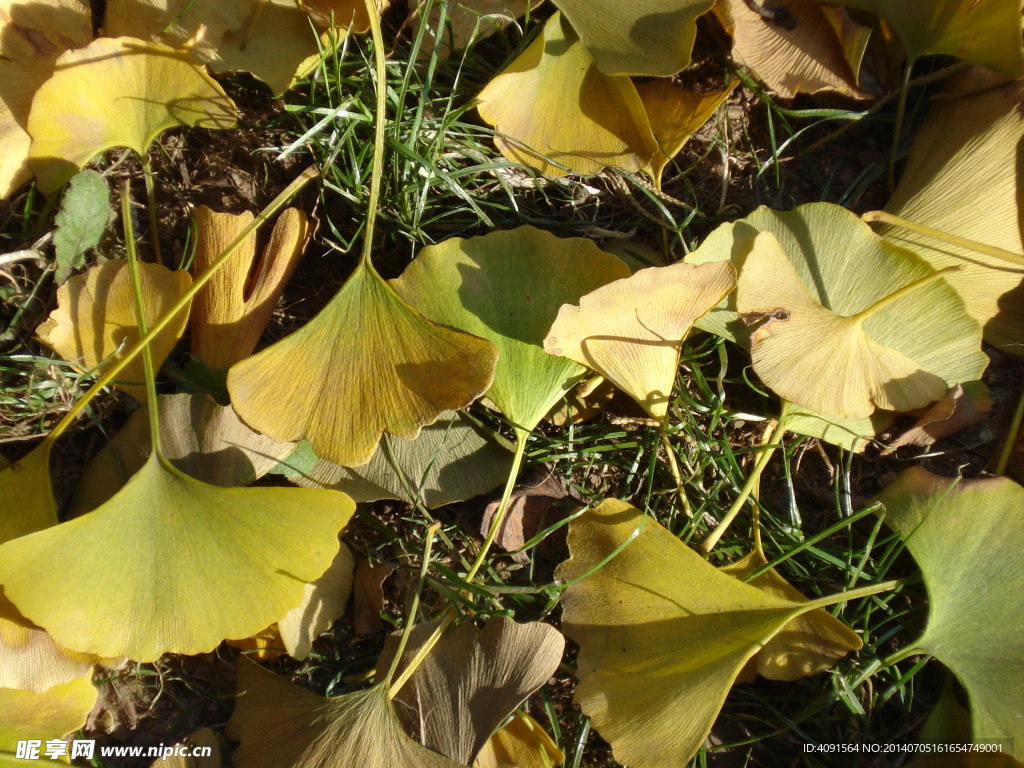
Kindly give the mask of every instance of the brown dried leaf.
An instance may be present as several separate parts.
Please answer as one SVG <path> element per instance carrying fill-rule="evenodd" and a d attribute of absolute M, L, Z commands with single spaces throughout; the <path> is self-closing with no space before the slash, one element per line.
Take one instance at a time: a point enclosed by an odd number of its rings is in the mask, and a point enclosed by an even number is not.
<path fill-rule="evenodd" d="M 913 426 L 893 441 L 883 450 L 882 455 L 889 455 L 902 446 L 911 445 L 926 447 L 932 445 L 941 439 L 982 421 L 991 407 L 991 402 L 986 393 L 974 391 L 966 394 L 961 384 L 957 384 L 949 390 L 944 398 L 933 405 L 923 414 Z"/>
<path fill-rule="evenodd" d="M 356 635 L 374 635 L 383 630 L 384 626 L 380 616 L 385 604 L 383 585 L 386 579 L 396 570 L 395 566 L 387 563 L 380 563 L 373 565 L 365 558 L 359 557 L 356 562 L 353 589 L 354 615 L 354 630 Z"/>

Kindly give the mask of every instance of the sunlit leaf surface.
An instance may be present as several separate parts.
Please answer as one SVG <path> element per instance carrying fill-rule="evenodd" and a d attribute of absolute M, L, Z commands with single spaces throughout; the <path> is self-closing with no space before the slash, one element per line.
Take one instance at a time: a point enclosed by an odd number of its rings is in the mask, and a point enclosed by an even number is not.
<path fill-rule="evenodd" d="M 517 710 L 510 721 L 490 738 L 473 763 L 473 768 L 500 768 L 504 766 L 515 766 L 515 768 L 555 768 L 564 762 L 565 756 L 541 725 L 529 715 L 521 710 Z"/>
<path fill-rule="evenodd" d="M 32 739 L 43 741 L 50 739 L 59 739 L 85 725 L 86 719 L 96 700 L 97 690 L 93 687 L 90 674 L 61 685 L 55 686 L 42 693 L 9 689 L 0 689 L 0 766 L 7 768 L 25 765 L 26 761 L 15 758 L 18 741 Z M 52 765 L 52 760 L 44 758 L 40 761 Z"/>

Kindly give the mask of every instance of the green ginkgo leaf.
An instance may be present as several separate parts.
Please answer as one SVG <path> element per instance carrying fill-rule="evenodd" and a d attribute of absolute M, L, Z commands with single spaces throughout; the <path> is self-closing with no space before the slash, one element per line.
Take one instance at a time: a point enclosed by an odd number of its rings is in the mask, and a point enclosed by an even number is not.
<path fill-rule="evenodd" d="M 418 744 L 403 731 L 397 715 L 388 698 L 388 683 L 384 682 L 367 689 L 326 699 L 286 681 L 243 658 L 238 665 L 238 697 L 226 731 L 229 738 L 240 743 L 232 755 L 232 763 L 239 768 L 330 768 L 357 765 L 367 768 L 460 768 L 459 764 Z"/>
<path fill-rule="evenodd" d="M 346 467 L 313 457 L 312 465 L 289 470 L 292 459 L 282 461 L 286 477 L 298 485 L 309 488 L 329 488 L 345 492 L 358 503 L 383 499 L 399 499 L 433 508 L 486 493 L 499 485 L 507 478 L 513 455 L 500 439 L 464 412 L 449 412 L 423 429 L 415 440 L 409 441 L 385 436 L 370 462 L 359 467 Z"/>
<path fill-rule="evenodd" d="M 907 651 L 930 654 L 952 670 L 968 692 L 974 739 L 1004 739 L 1013 757 L 1024 760 L 1024 686 L 1020 670 L 1024 664 L 1024 614 L 1018 607 L 1024 584 L 1024 489 L 1009 479 L 957 480 L 936 476 L 917 466 L 903 472 L 877 499 L 885 503 L 885 523 L 897 531 L 921 569 L 928 592 L 929 615 L 924 633 Z"/>
<path fill-rule="evenodd" d="M 552 0 L 572 25 L 594 58 L 599 69 L 606 75 L 632 75 L 669 76 L 681 71 L 689 62 L 696 31 L 696 18 L 712 9 L 713 0 L 584 0 Z"/>
<path fill-rule="evenodd" d="M 625 502 L 608 499 L 570 523 L 569 539 L 570 559 L 559 566 L 555 577 L 569 585 L 563 598 L 563 629 L 580 647 L 575 700 L 592 720 L 595 728 L 611 745 L 616 760 L 633 768 L 679 768 L 702 746 L 730 689 L 749 659 L 796 617 L 843 599 L 843 595 L 808 601 L 789 599 L 744 583 L 716 569 L 662 526 Z"/>
<path fill-rule="evenodd" d="M 1024 82 L 1007 82 L 978 67 L 950 80 L 943 100 L 935 102 L 917 133 L 900 183 L 885 209 L 900 217 L 920 225 L 1016 253 L 1024 252 L 1021 203 L 1024 198 L 1024 177 L 1015 159 L 1024 148 L 1024 114 L 1019 107 L 1024 96 Z M 968 312 L 984 326 L 985 340 L 1019 356 L 1024 353 L 1024 273 L 1020 265 L 943 242 L 897 227 L 886 227 L 879 232 L 884 238 L 908 249 L 937 268 L 955 265 L 961 269 L 946 278 L 964 299 Z"/>
<path fill-rule="evenodd" d="M 873 12 L 882 17 L 899 32 L 911 60 L 927 54 L 946 54 L 966 59 L 1014 78 L 1024 77 L 1024 54 L 1021 43 L 1021 10 L 1019 0 L 874 0 L 834 0 L 840 3 Z"/>
<path fill-rule="evenodd" d="M 669 266 L 643 269 L 629 277 L 606 285 L 582 297 L 577 305 L 562 306 L 543 345 L 550 354 L 567 357 L 600 373 L 637 401 L 652 418 L 659 419 L 665 416 L 678 368 L 682 344 L 696 320 L 720 302 L 735 286 L 735 269 L 727 261 L 697 265 L 683 262 Z"/>
<path fill-rule="evenodd" d="M 0 767 L 13 768 L 26 765 L 26 760 L 16 758 L 18 741 L 60 739 L 69 733 L 83 727 L 97 697 L 97 690 L 92 684 L 90 674 L 61 685 L 57 685 L 39 694 L 22 690 L 0 689 Z M 52 760 L 44 757 L 40 749 L 42 761 L 52 765 Z"/>
<path fill-rule="evenodd" d="M 609 282 L 629 276 L 629 268 L 616 257 L 601 251 L 592 241 L 581 238 L 562 239 L 532 227 L 526 226 L 467 239 L 456 238 L 425 248 L 400 277 L 392 282 L 397 292 L 431 319 L 491 340 L 500 353 L 487 398 L 520 430 L 531 431 L 587 369 L 573 361 L 545 353 L 542 344 L 561 306 Z"/>
<path fill-rule="evenodd" d="M 118 146 L 130 147 L 143 156 L 151 142 L 165 129 L 186 124 L 211 128 L 229 128 L 235 125 L 235 105 L 220 86 L 183 52 L 167 46 L 126 37 L 112 38 L 99 38 L 84 48 L 69 51 L 57 59 L 53 76 L 41 86 L 34 97 L 28 121 L 28 132 L 31 136 L 30 163 L 44 192 L 56 190 L 99 151 Z"/>
<path fill-rule="evenodd" d="M 212 650 L 221 640 L 248 637 L 271 624 L 300 602 L 306 583 L 314 581 L 327 569 L 339 548 L 337 535 L 355 510 L 350 498 L 338 492 L 289 488 L 226 489 L 208 485 L 180 473 L 155 454 L 112 499 L 88 515 L 0 544 L 0 582 L 6 595 L 29 620 L 46 629 L 61 647 L 106 657 L 122 657 L 151 662 L 167 652 L 193 654 Z M 117 557 L 109 552 L 116 541 Z"/>
<path fill-rule="evenodd" d="M 282 340 L 229 369 L 228 386 L 234 409 L 251 427 L 282 443 L 307 439 L 317 456 L 344 466 L 359 466 L 371 460 L 384 431 L 405 439 L 414 439 L 424 425 L 435 422 L 444 411 L 462 409 L 482 394 L 491 382 L 497 352 L 489 341 L 431 322 L 406 302 L 366 262 L 361 264 L 331 301 L 312 321 Z"/>

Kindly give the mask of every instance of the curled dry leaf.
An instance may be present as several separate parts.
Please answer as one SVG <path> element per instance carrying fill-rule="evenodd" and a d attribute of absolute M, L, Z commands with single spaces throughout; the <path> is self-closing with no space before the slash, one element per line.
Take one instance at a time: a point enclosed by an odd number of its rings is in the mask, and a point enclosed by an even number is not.
<path fill-rule="evenodd" d="M 192 354 L 214 369 L 227 368 L 250 355 L 255 348 L 295 267 L 312 235 L 313 227 L 307 216 L 298 208 L 287 208 L 282 212 L 257 261 L 257 232 L 252 232 L 223 266 L 194 298 L 190 324 Z M 251 212 L 239 214 L 219 213 L 200 205 L 193 213 L 196 235 L 193 274 L 201 274 L 254 219 Z"/>
<path fill-rule="evenodd" d="M 89 3 L 84 0 L 0 0 L 0 199 L 6 198 L 32 176 L 27 160 L 31 141 L 27 129 L 29 113 L 34 94 L 52 73 L 54 60 L 66 50 L 87 45 L 92 38 L 92 30 Z"/>
<path fill-rule="evenodd" d="M 316 455 L 342 466 L 359 466 L 371 460 L 384 431 L 405 439 L 415 439 L 422 427 L 437 420 L 445 411 L 463 408 L 481 395 L 491 382 L 497 354 L 491 342 L 430 321 L 402 299 L 368 264 L 358 267 L 328 305 L 302 328 L 254 356 L 235 364 L 227 375 L 233 408 L 250 426 L 280 442 L 307 439 Z M 292 396 L 282 399 L 281 392 L 289 392 Z"/>
<path fill-rule="evenodd" d="M 83 727 L 98 695 L 89 674 L 40 693 L 13 689 L 0 689 L 0 767 L 24 765 L 25 761 L 15 757 L 18 741 L 31 739 L 45 741 L 49 739 L 58 739 Z"/>
<path fill-rule="evenodd" d="M 1024 149 L 1024 112 L 1020 107 L 1024 91 L 1022 82 L 1006 82 L 977 67 L 949 81 L 943 100 L 936 100 L 916 135 L 901 181 L 886 209 L 917 224 L 1017 253 L 1024 253 L 1024 237 L 1021 226 L 1021 201 L 1024 197 L 1024 175 L 1015 159 Z M 1017 355 L 1024 354 L 1024 270 L 1020 265 L 938 241 L 901 228 L 886 227 L 880 231 L 884 238 L 909 249 L 936 268 L 957 265 L 961 270 L 946 278 L 964 299 L 970 315 L 983 324 L 985 340 Z"/>
<path fill-rule="evenodd" d="M 143 157 L 152 141 L 166 129 L 183 125 L 222 129 L 235 126 L 236 107 L 219 85 L 186 54 L 162 44 L 124 37 L 99 38 L 85 48 L 69 51 L 56 60 L 54 74 L 36 92 L 29 115 L 28 131 L 32 138 L 29 159 L 42 191 L 55 191 L 96 154 L 111 147 L 127 146 Z"/>
<path fill-rule="evenodd" d="M 636 768 L 675 768 L 689 760 L 703 744 L 731 686 L 751 658 L 796 617 L 842 599 L 840 595 L 807 602 L 778 596 L 720 572 L 651 518 L 623 501 L 607 500 L 570 523 L 569 541 L 570 559 L 558 567 L 555 578 L 569 585 L 563 598 L 563 627 L 580 646 L 575 698 L 603 738 L 611 743 L 615 760 Z"/>
<path fill-rule="evenodd" d="M 665 417 L 678 368 L 681 345 L 697 319 L 719 303 L 736 285 L 736 271 L 729 262 L 720 262 L 698 265 L 681 262 L 667 267 L 651 267 L 609 284 L 581 297 L 578 306 L 566 305 L 562 307 L 544 342 L 544 349 L 551 354 L 567 357 L 600 373 L 636 400 L 652 419 Z"/>
<path fill-rule="evenodd" d="M 177 49 L 187 48 L 191 61 L 209 65 L 214 72 L 247 71 L 269 85 L 274 94 L 281 94 L 318 62 L 319 45 L 329 45 L 330 39 L 322 35 L 320 41 L 310 25 L 310 18 L 294 0 L 219 0 L 215 2 L 194 2 L 190 0 L 107 0 L 104 21 L 105 34 L 112 36 L 127 36 L 160 42 Z"/>
<path fill-rule="evenodd" d="M 1013 78 L 1024 77 L 1024 52 L 1021 45 L 1021 9 L 1018 0 L 899 0 L 833 0 L 845 5 L 870 11 L 882 17 L 899 32 L 911 61 L 925 54 L 946 54 L 963 58 Z"/>
<path fill-rule="evenodd" d="M 397 570 L 394 565 L 382 562 L 372 565 L 368 559 L 360 557 L 356 563 L 353 590 L 354 616 L 353 620 L 355 633 L 363 636 L 372 635 L 383 630 L 384 626 L 380 615 L 385 603 L 383 584 Z"/>
<path fill-rule="evenodd" d="M 962 385 L 957 384 L 948 391 L 943 399 L 936 403 L 923 414 L 913 426 L 894 440 L 882 451 L 882 455 L 889 455 L 901 447 L 911 445 L 924 447 L 931 446 L 939 440 L 956 433 L 982 421 L 991 407 L 991 402 L 986 392 L 974 391 L 967 393 Z M 984 389 L 983 385 L 979 385 L 971 390 Z"/>
<path fill-rule="evenodd" d="M 554 673 L 562 657 L 565 641 L 561 634 L 549 625 L 538 622 L 520 623 L 501 617 L 493 617 L 480 629 L 467 623 L 446 630 L 394 699 L 395 708 L 405 728 L 423 744 L 463 765 L 470 764 L 504 720 Z M 413 628 L 399 668 L 412 659 L 437 628 L 436 623 L 424 623 Z M 397 647 L 398 638 L 393 634 L 377 662 L 378 675 L 383 675 L 389 668 Z"/>
<path fill-rule="evenodd" d="M 60 646 L 104 657 L 127 657 L 140 662 L 152 661 L 169 652 L 192 654 L 209 651 L 224 639 L 248 637 L 271 624 L 300 602 L 305 584 L 320 578 L 338 551 L 337 534 L 355 511 L 352 501 L 339 492 L 288 488 L 226 489 L 208 485 L 180 473 L 155 454 L 112 499 L 88 514 L 0 545 L 0 582 L 8 599 L 28 618 L 48 631 Z M 109 557 L 109 542 L 118 541 L 118 557 Z M 54 558 L 54 552 L 74 552 L 74 557 Z"/>
<path fill-rule="evenodd" d="M 309 488 L 330 488 L 345 492 L 357 502 L 385 499 L 399 499 L 433 508 L 486 493 L 501 484 L 508 474 L 513 456 L 503 440 L 466 413 L 446 412 L 434 423 L 423 428 L 413 441 L 385 435 L 369 463 L 354 469 L 316 458 L 311 466 L 285 475 L 295 484 Z"/>
<path fill-rule="evenodd" d="M 487 398 L 519 429 L 530 431 L 586 371 L 574 361 L 549 355 L 542 348 L 544 338 L 562 304 L 578 301 L 581 296 L 630 272 L 621 260 L 599 250 L 593 242 L 580 238 L 563 239 L 526 225 L 513 230 L 494 232 L 470 239 L 454 238 L 424 249 L 393 285 L 397 292 L 432 320 L 473 333 L 493 342 L 500 354 Z"/>
<path fill-rule="evenodd" d="M 564 518 L 581 500 L 554 471 L 553 466 L 539 466 L 532 479 L 513 490 L 506 514 L 493 542 L 511 555 L 514 561 L 522 563 L 530 562 L 530 555 L 520 549 L 539 532 Z M 493 499 L 486 507 L 480 523 L 481 535 L 486 539 L 493 519 L 500 505 L 500 499 Z"/>
<path fill-rule="evenodd" d="M 232 754 L 232 763 L 239 768 L 332 768 L 336 766 L 358 765 L 369 768 L 461 768 L 457 763 L 418 744 L 405 734 L 390 701 L 386 684 L 332 698 L 325 699 L 280 678 L 246 659 L 240 659 L 238 666 L 238 698 L 226 731 L 228 738 L 241 743 Z"/>
<path fill-rule="evenodd" d="M 265 474 L 294 450 L 294 444 L 275 442 L 247 427 L 229 406 L 219 406 L 207 395 L 177 394 L 158 396 L 157 403 L 162 449 L 166 457 L 181 471 L 198 480 L 222 487 L 247 486 Z M 77 516 L 93 510 L 111 498 L 147 461 L 152 449 L 147 411 L 143 408 L 136 411 L 118 433 L 86 466 L 76 488 L 71 507 L 72 514 Z"/>
<path fill-rule="evenodd" d="M 596 62 L 601 72 L 607 75 L 671 76 L 684 68 L 689 62 L 696 31 L 696 18 L 712 9 L 714 0 L 607 0 L 552 0 L 572 25 Z"/>
<path fill-rule="evenodd" d="M 715 9 L 733 36 L 732 57 L 747 67 L 771 90 L 783 98 L 793 98 L 798 93 L 834 92 L 853 99 L 870 98 L 868 94 L 857 87 L 857 72 L 851 70 L 841 42 L 822 5 L 816 0 L 788 0 L 771 4 L 770 15 L 754 10 L 761 5 L 742 0 L 726 0 Z"/>
<path fill-rule="evenodd" d="M 548 734 L 531 716 L 518 709 L 506 725 L 494 733 L 478 754 L 472 768 L 502 768 L 507 765 L 517 768 L 556 768 L 564 762 L 565 756 Z"/>
<path fill-rule="evenodd" d="M 1009 479 L 959 480 L 938 477 L 916 466 L 905 471 L 876 498 L 885 505 L 885 522 L 901 536 L 921 570 L 928 593 L 929 615 L 924 633 L 911 647 L 940 661 L 956 675 L 969 694 L 973 737 L 1005 740 L 1013 757 L 1024 760 L 1024 691 L 1020 671 L 1024 662 L 1024 614 L 1018 608 L 1024 585 L 1024 489 Z"/>
<path fill-rule="evenodd" d="M 118 354 L 137 342 L 140 337 L 135 317 L 134 302 L 127 260 L 111 260 L 69 280 L 57 291 L 58 306 L 37 329 L 39 337 L 65 359 L 87 372 L 109 359 L 116 360 Z M 140 263 L 140 280 L 147 323 L 151 325 L 174 305 L 192 283 L 188 273 L 180 270 L 173 272 L 158 264 Z M 186 328 L 188 310 L 182 310 L 153 340 L 150 347 L 155 367 L 159 367 L 169 354 Z M 138 356 L 122 370 L 114 384 L 143 403 L 146 398 L 142 357 Z"/>

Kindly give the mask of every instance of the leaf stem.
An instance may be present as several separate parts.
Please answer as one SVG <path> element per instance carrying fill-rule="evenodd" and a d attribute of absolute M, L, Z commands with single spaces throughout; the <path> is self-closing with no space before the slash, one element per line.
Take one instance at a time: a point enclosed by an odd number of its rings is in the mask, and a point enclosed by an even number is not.
<path fill-rule="evenodd" d="M 943 277 L 947 274 L 960 271 L 963 267 L 957 266 L 948 266 L 917 279 L 888 295 L 861 311 L 847 318 L 858 323 L 862 323 L 874 314 L 920 288 Z"/>
<path fill-rule="evenodd" d="M 147 200 L 147 210 L 150 226 L 150 235 L 156 263 L 164 264 L 159 238 L 159 229 L 155 183 L 151 165 L 148 155 L 144 153 L 140 156 L 141 166 L 143 171 Z"/>
<path fill-rule="evenodd" d="M 375 66 L 376 105 L 374 147 L 372 160 L 369 198 L 363 244 L 359 266 L 366 266 L 372 269 L 371 254 L 373 249 L 375 220 L 379 203 L 382 176 L 385 139 L 387 80 L 383 36 L 380 23 L 380 9 L 377 4 L 377 0 L 364 0 L 369 19 L 374 50 Z"/>
<path fill-rule="evenodd" d="M 1020 431 L 1022 420 L 1024 420 L 1024 388 L 1021 393 L 997 461 L 995 472 L 998 475 L 1004 475 L 1017 440 L 1017 437 Z"/>
<path fill-rule="evenodd" d="M 896 589 L 904 584 L 904 580 L 897 579 L 884 582 L 876 583 L 809 601 L 807 605 L 815 608 L 832 606 L 844 602 L 855 600 Z"/>
<path fill-rule="evenodd" d="M 294 180 L 250 222 L 224 250 L 193 282 L 191 286 L 165 314 L 155 321 L 152 327 L 128 350 L 103 373 L 83 396 L 75 402 L 61 420 L 47 436 L 45 442 L 53 443 L 68 428 L 96 395 L 120 373 L 123 368 L 136 358 L 175 317 L 189 306 L 192 299 L 227 262 L 237 249 L 255 231 L 294 196 L 306 183 L 318 175 L 315 167 L 311 166 L 305 170 Z"/>
<path fill-rule="evenodd" d="M 751 495 L 772 456 L 779 445 L 785 432 L 785 426 L 789 419 L 789 404 L 784 401 L 781 413 L 767 442 L 762 446 L 762 450 L 751 472 L 748 476 L 738 496 L 717 526 L 700 545 L 700 549 L 705 553 L 710 553 L 735 519 Z"/>
<path fill-rule="evenodd" d="M 130 181 L 126 179 L 121 182 L 121 211 L 129 272 L 133 294 L 136 323 L 140 337 L 147 333 L 147 324 L 138 258 L 135 245 L 135 238 L 131 215 L 131 200 Z M 161 461 L 163 457 L 161 448 L 154 366 L 150 347 L 146 345 L 142 350 L 145 386 L 147 398 L 146 405 L 150 429 L 152 449 Z"/>
<path fill-rule="evenodd" d="M 1015 264 L 1024 265 L 1024 255 L 969 239 L 958 236 L 904 219 L 882 210 L 873 210 L 865 213 L 861 216 L 862 220 L 868 223 L 879 222 L 893 226 L 900 227 L 953 246 L 965 248 L 981 254 L 1008 261 Z"/>

